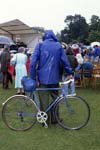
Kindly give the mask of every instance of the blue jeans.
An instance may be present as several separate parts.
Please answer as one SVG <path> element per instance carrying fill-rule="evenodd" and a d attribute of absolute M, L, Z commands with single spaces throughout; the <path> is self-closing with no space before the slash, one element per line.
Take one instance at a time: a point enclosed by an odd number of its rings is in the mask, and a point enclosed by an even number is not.
<path fill-rule="evenodd" d="M 75 92 L 75 82 L 73 81 L 69 84 L 65 84 L 64 87 L 63 91 L 65 95 L 72 94 L 76 93 Z M 67 77 L 63 76 L 62 79 L 63 81 L 67 81 Z"/>

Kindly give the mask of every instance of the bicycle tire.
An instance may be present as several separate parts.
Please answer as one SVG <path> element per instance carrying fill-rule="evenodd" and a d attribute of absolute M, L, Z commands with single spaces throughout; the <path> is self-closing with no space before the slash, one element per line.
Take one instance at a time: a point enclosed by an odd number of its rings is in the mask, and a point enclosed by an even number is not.
<path fill-rule="evenodd" d="M 72 130 L 77 130 L 82 128 L 88 123 L 90 116 L 90 108 L 88 104 L 82 97 L 77 96 L 73 96 L 71 97 L 67 97 L 67 99 L 66 101 L 66 97 L 64 100 L 64 97 L 61 97 L 55 107 L 55 113 L 56 119 L 59 125 L 65 129 Z M 59 113 L 58 115 L 57 108 L 58 106 L 59 108 Z M 67 101 L 67 103 L 65 102 Z"/>
<path fill-rule="evenodd" d="M 13 130 L 18 131 L 25 131 L 29 129 L 35 124 L 36 120 L 37 109 L 35 103 L 34 104 L 33 100 L 26 96 L 22 95 L 16 95 L 12 96 L 6 100 L 7 101 L 3 104 L 2 113 L 2 117 L 4 122 L 7 126 L 8 127 Z"/>

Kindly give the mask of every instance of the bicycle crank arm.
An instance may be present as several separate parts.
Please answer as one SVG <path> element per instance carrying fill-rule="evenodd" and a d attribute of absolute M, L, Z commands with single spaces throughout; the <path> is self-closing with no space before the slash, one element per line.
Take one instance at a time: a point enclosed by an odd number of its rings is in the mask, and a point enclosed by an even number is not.
<path fill-rule="evenodd" d="M 44 127 L 47 128 L 48 128 L 48 124 L 44 121 Z"/>

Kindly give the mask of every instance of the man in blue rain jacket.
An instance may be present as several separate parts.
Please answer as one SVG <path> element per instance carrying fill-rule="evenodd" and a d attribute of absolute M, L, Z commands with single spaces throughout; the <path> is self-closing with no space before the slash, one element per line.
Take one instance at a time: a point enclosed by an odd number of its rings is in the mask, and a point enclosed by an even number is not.
<path fill-rule="evenodd" d="M 30 76 L 31 78 L 36 80 L 37 76 L 38 77 L 39 87 L 55 88 L 59 86 L 59 79 L 60 67 L 60 63 L 62 63 L 65 70 L 69 75 L 69 78 L 72 78 L 72 70 L 70 66 L 70 64 L 66 57 L 64 50 L 61 45 L 58 41 L 57 38 L 52 30 L 47 30 L 44 34 L 43 38 L 43 42 L 37 44 L 32 56 L 30 64 Z M 57 97 L 58 93 L 58 91 L 56 91 L 52 90 L 54 91 L 40 91 L 39 94 L 41 110 L 45 110 L 47 107 L 49 103 L 50 97 L 49 99 L 49 95 L 54 99 Z M 49 116 L 48 123 L 54 123 L 56 122 L 55 118 L 52 114 L 52 110 L 51 112 L 51 116 L 49 113 Z"/>

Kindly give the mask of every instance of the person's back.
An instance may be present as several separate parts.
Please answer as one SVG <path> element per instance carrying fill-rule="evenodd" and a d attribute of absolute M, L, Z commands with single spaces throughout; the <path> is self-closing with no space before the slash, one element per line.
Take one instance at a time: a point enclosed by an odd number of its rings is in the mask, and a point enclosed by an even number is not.
<path fill-rule="evenodd" d="M 72 51 L 71 47 L 68 47 L 66 50 L 65 48 L 66 56 L 68 59 L 70 63 L 73 73 L 73 79 L 74 77 L 74 73 L 75 69 L 78 65 L 78 64 L 77 60 Z M 66 86 L 65 84 L 64 89 L 66 95 L 69 94 L 69 90 L 71 95 L 76 95 L 75 90 L 75 85 L 74 81 L 72 82 L 71 82 L 69 87 L 70 87 L 69 89 L 67 84 Z M 62 78 L 64 81 L 67 80 L 67 74 L 64 70 Z"/>
<path fill-rule="evenodd" d="M 88 70 L 94 69 L 93 68 L 93 64 L 89 61 L 88 60 L 86 61 L 82 64 L 82 68 Z"/>
<path fill-rule="evenodd" d="M 4 49 L 1 54 L 0 57 L 1 68 L 2 76 L 2 85 L 4 89 L 9 89 L 9 81 L 11 81 L 9 77 L 11 77 L 9 73 L 8 74 L 8 69 L 10 61 L 10 55 L 9 51 L 10 47 L 9 45 L 5 45 L 4 48 Z"/>
<path fill-rule="evenodd" d="M 24 89 L 23 91 L 23 87 L 21 83 L 21 80 L 23 76 L 27 75 L 26 65 L 27 57 L 24 53 L 24 49 L 26 48 L 22 47 L 19 47 L 18 52 L 18 53 L 13 56 L 11 60 L 11 64 L 14 65 L 15 65 L 15 70 L 16 74 L 15 79 L 15 87 L 17 90 L 17 94 L 25 94 Z"/>
<path fill-rule="evenodd" d="M 87 77 L 91 77 L 91 73 L 93 68 L 93 65 L 87 58 L 83 64 L 82 63 L 82 68 L 84 72 L 87 70 L 91 72 L 87 73 L 84 73 L 84 76 Z"/>
<path fill-rule="evenodd" d="M 99 61 L 100 50 L 98 46 L 96 44 L 94 47 L 93 55 L 93 59 L 94 63 L 98 63 Z"/>
<path fill-rule="evenodd" d="M 72 70 L 73 71 L 75 71 L 75 69 L 78 65 L 78 62 L 76 58 L 73 54 L 71 47 L 70 47 L 65 51 L 68 59 L 70 63 Z M 65 71 L 64 73 L 66 74 Z"/>
<path fill-rule="evenodd" d="M 10 61 L 10 54 L 8 50 L 6 49 L 4 49 L 0 57 L 1 57 L 1 70 L 2 72 L 6 72 L 7 70 L 8 64 Z"/>
<path fill-rule="evenodd" d="M 40 79 L 41 82 L 47 84 L 58 83 L 59 75 L 59 71 L 60 55 L 60 47 L 59 43 L 55 43 L 54 41 L 50 41 L 46 40 L 42 45 L 41 48 L 40 59 L 39 68 L 38 66 L 39 71 L 39 75 Z M 44 76 L 45 74 L 46 76 L 46 77 Z"/>
<path fill-rule="evenodd" d="M 94 46 L 94 52 L 93 53 L 94 57 L 100 56 L 99 55 L 99 48 L 96 44 L 96 46 Z"/>
<path fill-rule="evenodd" d="M 35 70 L 35 66 L 37 61 L 39 60 L 38 67 L 38 76 L 40 83 L 45 84 L 55 84 L 59 82 L 59 67 L 60 61 L 62 61 L 64 66 L 65 66 L 65 68 L 69 75 L 71 72 L 70 65 L 68 59 L 67 61 L 66 56 L 64 50 L 62 50 L 62 47 L 60 43 L 56 41 L 58 40 L 57 39 L 52 31 L 51 30 L 47 32 L 46 32 L 43 38 L 43 43 L 40 43 L 37 45 L 32 57 L 30 67 L 30 74 L 32 78 L 35 78 L 36 73 Z"/>
<path fill-rule="evenodd" d="M 30 76 L 31 78 L 36 80 L 38 77 L 39 86 L 43 88 L 55 88 L 59 87 L 59 77 L 60 67 L 60 63 L 61 61 L 64 66 L 64 68 L 68 73 L 70 76 L 72 71 L 70 64 L 66 57 L 64 50 L 61 45 L 57 40 L 57 39 L 52 30 L 46 31 L 43 37 L 43 42 L 38 44 L 37 45 L 33 53 L 30 64 Z M 39 91 L 40 105 L 42 111 L 45 111 L 49 103 L 50 98 L 48 97 L 51 96 L 53 100 L 58 96 L 58 92 L 57 90 L 53 90 L 51 91 Z M 53 114 L 53 112 L 51 109 L 51 118 L 49 113 L 49 117 L 48 124 L 50 120 L 51 124 L 52 123 L 56 122 L 55 118 Z M 71 76 L 70 77 L 71 78 L 73 76 Z"/>

